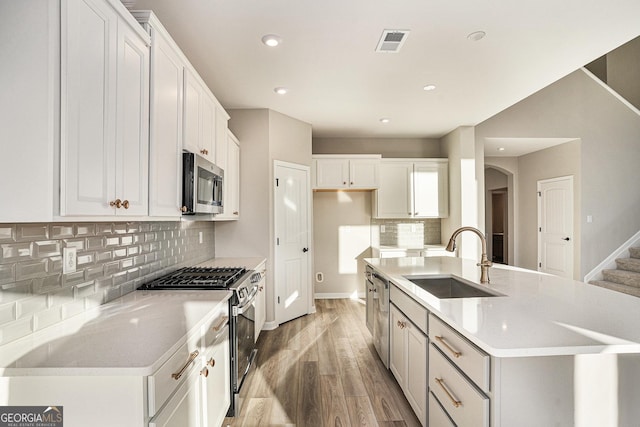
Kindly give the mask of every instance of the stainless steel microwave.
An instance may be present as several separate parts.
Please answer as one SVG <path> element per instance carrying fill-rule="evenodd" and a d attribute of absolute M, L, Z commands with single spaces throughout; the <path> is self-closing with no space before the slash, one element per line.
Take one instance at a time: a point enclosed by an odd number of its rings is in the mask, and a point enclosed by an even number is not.
<path fill-rule="evenodd" d="M 183 152 L 183 182 L 182 207 L 183 215 L 208 214 L 223 213 L 223 184 L 224 174 L 223 170 L 204 158 L 197 154 L 189 152 Z"/>

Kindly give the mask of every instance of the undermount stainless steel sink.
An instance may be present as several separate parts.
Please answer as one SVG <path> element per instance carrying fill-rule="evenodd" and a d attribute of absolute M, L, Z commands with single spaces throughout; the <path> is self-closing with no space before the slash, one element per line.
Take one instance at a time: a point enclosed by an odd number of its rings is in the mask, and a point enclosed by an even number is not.
<path fill-rule="evenodd" d="M 490 297 L 505 296 L 487 289 L 482 289 L 477 286 L 474 286 L 452 277 L 435 277 L 413 276 L 403 276 L 408 280 L 417 286 L 423 289 L 434 296 L 439 299 L 458 298 Z"/>

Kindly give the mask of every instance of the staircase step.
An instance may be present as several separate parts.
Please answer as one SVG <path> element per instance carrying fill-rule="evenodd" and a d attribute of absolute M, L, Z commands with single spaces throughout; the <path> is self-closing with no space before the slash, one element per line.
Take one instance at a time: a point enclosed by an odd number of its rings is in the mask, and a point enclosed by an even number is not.
<path fill-rule="evenodd" d="M 621 259 L 616 259 L 617 268 L 621 270 L 637 272 L 640 272 L 640 258 L 623 258 Z"/>
<path fill-rule="evenodd" d="M 590 284 L 594 285 L 615 291 L 635 296 L 640 298 L 640 288 L 612 282 L 604 281 L 591 281 Z"/>
<path fill-rule="evenodd" d="M 630 286 L 635 286 L 640 288 L 640 273 L 636 272 L 620 270 L 603 270 L 603 277 L 605 281 L 617 283 Z"/>
<path fill-rule="evenodd" d="M 640 258 L 640 247 L 633 247 L 629 248 L 630 257 L 633 258 Z"/>

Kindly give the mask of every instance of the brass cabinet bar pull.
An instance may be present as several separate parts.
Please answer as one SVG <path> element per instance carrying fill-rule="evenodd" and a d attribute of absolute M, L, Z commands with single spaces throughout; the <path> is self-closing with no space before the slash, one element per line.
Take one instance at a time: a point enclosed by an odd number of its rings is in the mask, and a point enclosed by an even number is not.
<path fill-rule="evenodd" d="M 462 402 L 456 399 L 449 391 L 445 385 L 444 380 L 436 377 L 435 380 L 440 386 L 446 394 L 456 408 L 460 406 L 461 406 Z"/>
<path fill-rule="evenodd" d="M 220 321 L 217 325 L 212 327 L 212 330 L 217 332 L 220 331 L 227 322 L 229 318 L 228 316 L 223 316 Z"/>
<path fill-rule="evenodd" d="M 179 372 L 175 373 L 172 374 L 172 378 L 176 380 L 180 379 L 181 377 L 189 366 L 196 358 L 199 354 L 199 350 L 196 350 L 191 353 L 190 354 L 189 358 L 185 364 Z"/>
<path fill-rule="evenodd" d="M 443 337 L 439 336 L 435 336 L 435 339 L 444 345 L 448 351 L 449 350 L 452 353 L 454 357 L 458 358 L 463 354 L 453 348 L 445 341 Z"/>

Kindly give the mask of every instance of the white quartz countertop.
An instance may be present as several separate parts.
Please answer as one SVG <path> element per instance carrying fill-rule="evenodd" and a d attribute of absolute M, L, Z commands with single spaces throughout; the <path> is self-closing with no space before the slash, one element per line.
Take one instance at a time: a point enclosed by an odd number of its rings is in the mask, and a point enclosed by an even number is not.
<path fill-rule="evenodd" d="M 226 304 L 231 295 L 230 291 L 135 291 L 118 299 L 43 330 L 33 335 L 0 347 L 0 370 L 3 376 L 26 375 L 151 375 L 186 341 L 188 336 L 196 331 L 200 324 L 222 304 Z"/>
<path fill-rule="evenodd" d="M 186 342 L 188 337 L 222 305 L 227 305 L 232 292 L 224 290 L 197 291 L 189 290 L 180 291 L 164 290 L 160 291 L 135 291 L 113 301 L 59 323 L 27 337 L 0 347 L 0 374 L 5 376 L 28 375 L 149 375 L 156 371 L 178 348 Z M 217 258 L 197 264 L 201 266 L 258 268 L 265 258 Z"/>
<path fill-rule="evenodd" d="M 533 271 L 498 265 L 490 268 L 490 285 L 479 284 L 480 268 L 476 266 L 476 261 L 447 257 L 431 257 L 427 258 L 411 258 L 365 259 L 366 262 L 421 304 L 483 350 L 496 357 L 515 357 L 609 353 L 640 353 L 640 298 L 618 293 L 595 286 Z M 437 276 L 443 277 L 452 276 L 461 278 L 504 295 L 499 297 L 438 299 L 403 277 L 412 275 Z"/>

